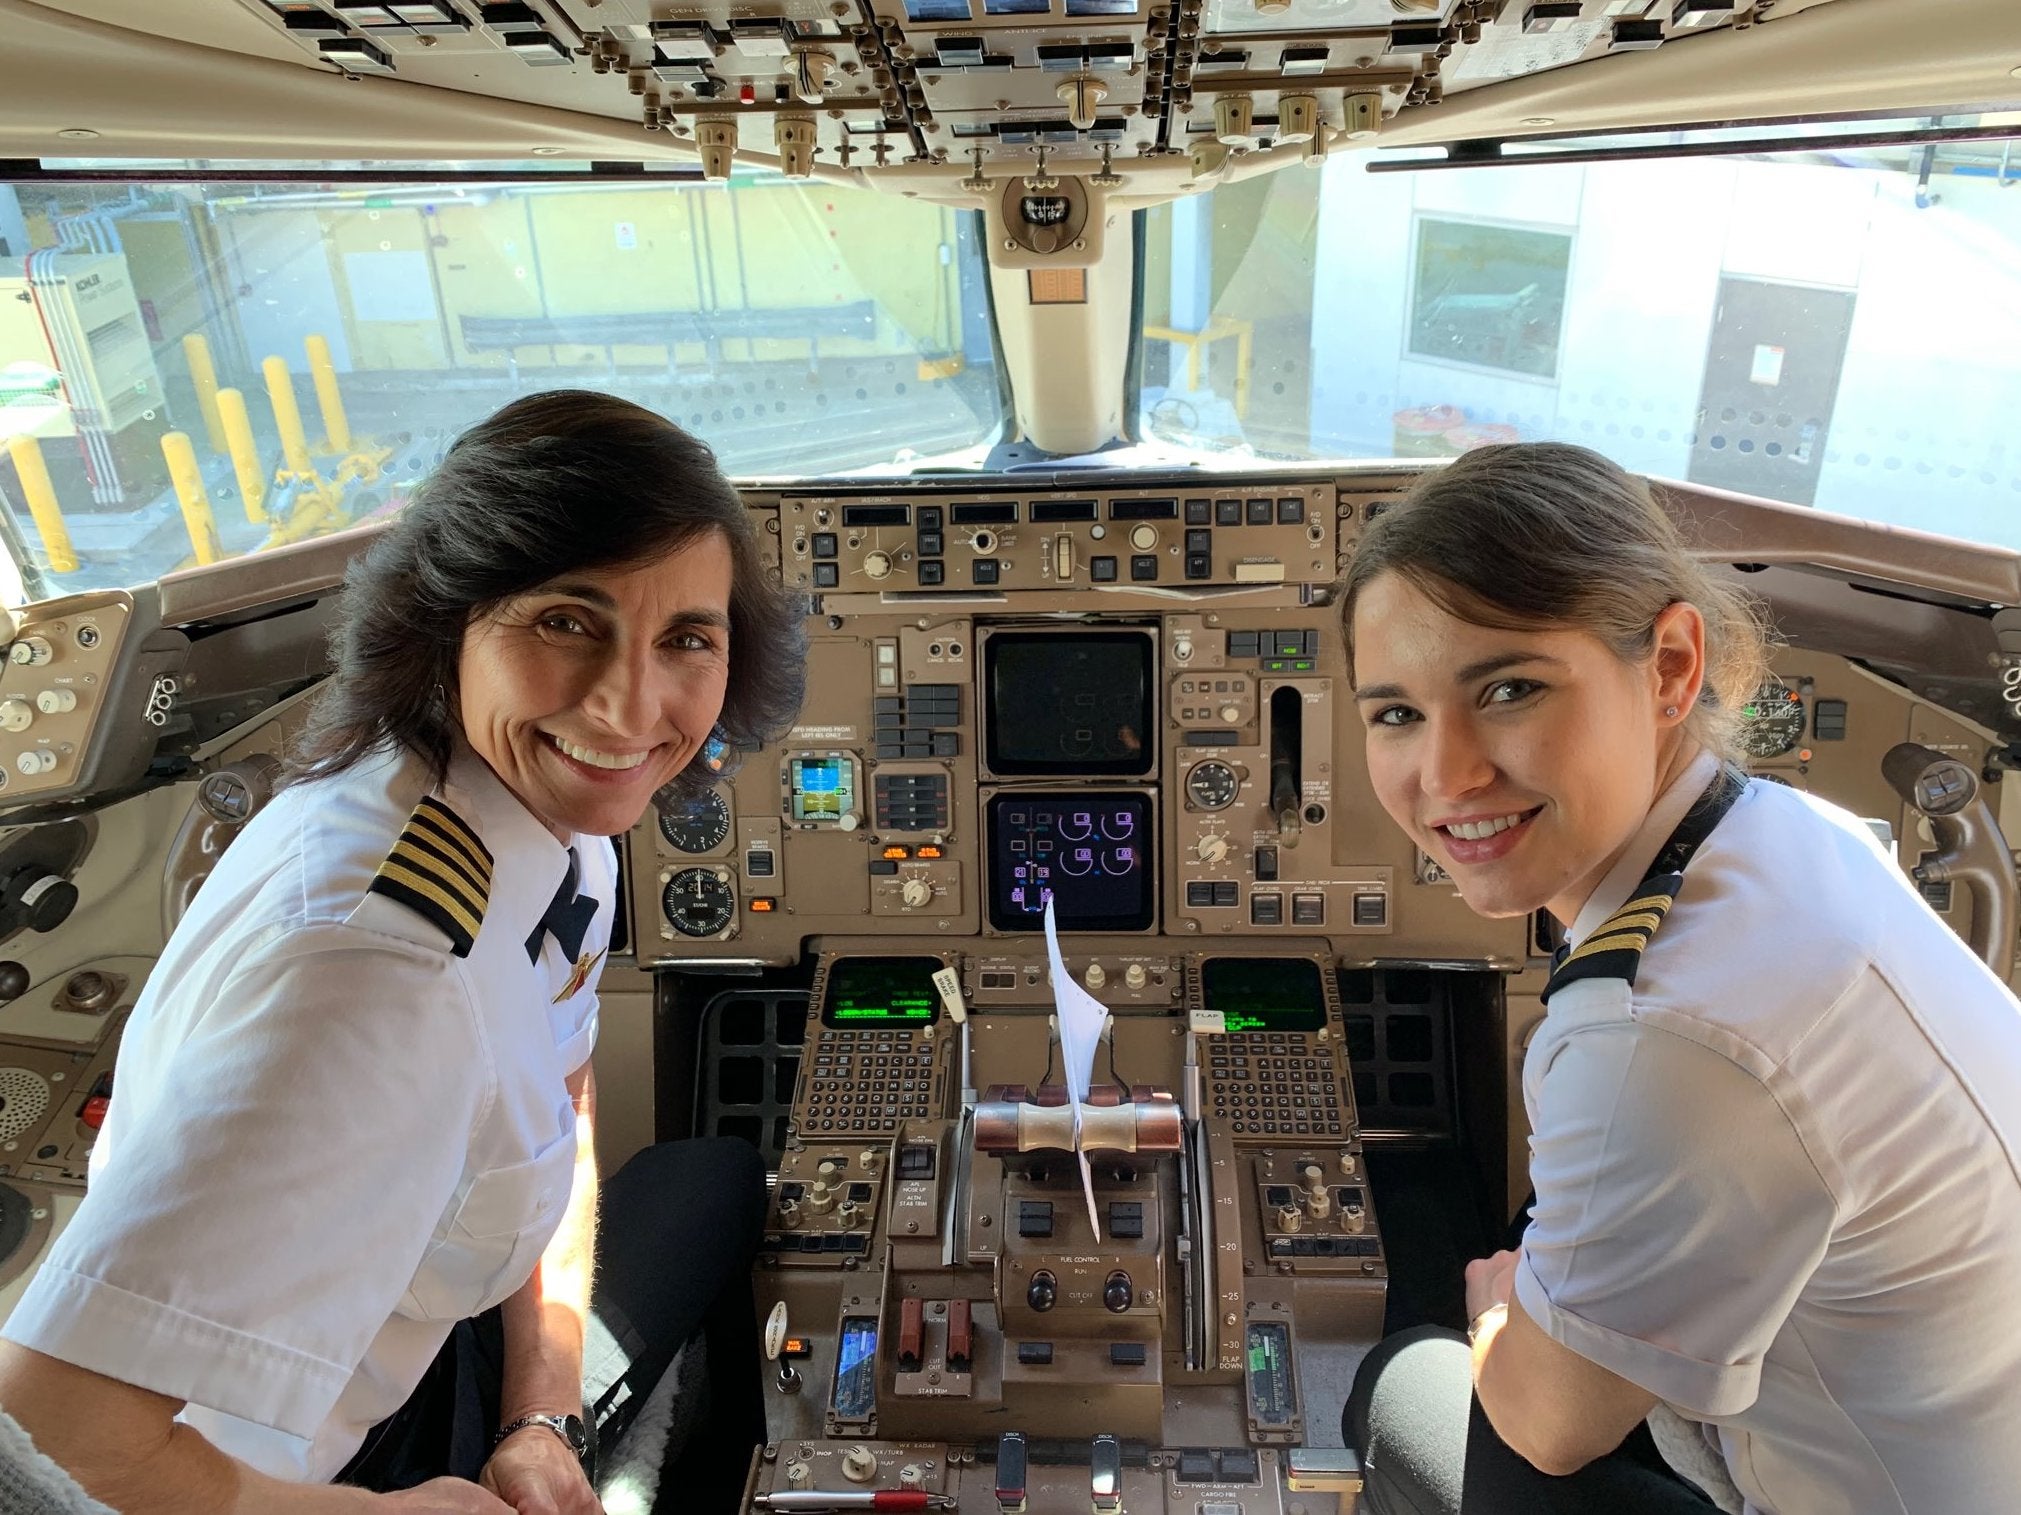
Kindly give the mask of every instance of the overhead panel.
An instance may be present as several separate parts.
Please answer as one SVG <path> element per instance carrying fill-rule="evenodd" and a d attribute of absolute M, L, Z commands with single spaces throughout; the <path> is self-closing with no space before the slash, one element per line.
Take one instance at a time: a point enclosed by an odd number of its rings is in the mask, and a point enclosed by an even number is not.
<path fill-rule="evenodd" d="M 1113 187 L 1133 161 L 1188 155 L 1196 178 L 1245 155 L 1292 145 L 1316 159 L 1334 142 L 1372 138 L 1397 112 L 1429 109 L 1459 91 L 1792 15 L 1828 0 L 671 0 L 220 0 L 255 10 L 316 60 L 339 69 L 637 118 L 641 129 L 693 143 L 709 177 L 725 177 L 739 154 L 770 159 L 791 176 L 825 167 L 882 170 L 937 163 L 968 166 L 979 194 L 1009 173 L 1089 175 L 1097 187 Z"/>

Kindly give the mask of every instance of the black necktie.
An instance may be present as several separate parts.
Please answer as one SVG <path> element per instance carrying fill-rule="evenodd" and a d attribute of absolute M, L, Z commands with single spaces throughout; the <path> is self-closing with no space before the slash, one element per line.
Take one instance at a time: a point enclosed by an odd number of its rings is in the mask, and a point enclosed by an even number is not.
<path fill-rule="evenodd" d="M 569 848 L 567 873 L 552 901 L 526 942 L 530 960 L 537 963 L 541 954 L 544 934 L 552 934 L 566 959 L 573 962 L 579 953 L 585 936 L 597 910 L 597 901 L 592 897 L 578 894 L 579 864 L 574 848 Z"/>

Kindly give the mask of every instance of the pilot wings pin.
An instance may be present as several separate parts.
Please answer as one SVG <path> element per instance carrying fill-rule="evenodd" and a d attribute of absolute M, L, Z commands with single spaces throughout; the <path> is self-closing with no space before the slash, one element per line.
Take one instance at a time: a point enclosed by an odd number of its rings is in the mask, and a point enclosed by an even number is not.
<path fill-rule="evenodd" d="M 578 956 L 562 989 L 554 998 L 553 1003 L 559 1004 L 571 999 L 582 990 L 609 949 L 605 948 L 594 952 L 585 951 Z"/>

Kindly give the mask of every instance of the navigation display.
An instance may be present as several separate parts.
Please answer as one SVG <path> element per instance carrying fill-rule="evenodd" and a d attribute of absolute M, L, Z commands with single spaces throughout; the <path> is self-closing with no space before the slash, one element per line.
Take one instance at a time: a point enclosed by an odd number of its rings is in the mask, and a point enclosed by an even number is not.
<path fill-rule="evenodd" d="M 1320 965 L 1310 960 L 1287 958 L 1210 958 L 1201 967 L 1204 1008 L 1223 1015 L 1225 1032 L 1306 1032 L 1319 1030 L 1325 1023 L 1326 1009 Z"/>
<path fill-rule="evenodd" d="M 1046 897 L 1053 896 L 1060 931 L 1148 930 L 1155 918 L 1151 807 L 1146 795 L 1082 793 L 998 793 L 987 805 L 990 846 L 989 911 L 992 925 L 1000 930 L 1043 930 Z"/>
<path fill-rule="evenodd" d="M 1148 775 L 1155 757 L 1152 706 L 1153 647 L 1150 635 L 1139 631 L 1052 633 L 996 632 L 984 643 L 987 710 L 986 756 L 991 772 L 1012 776 Z"/>

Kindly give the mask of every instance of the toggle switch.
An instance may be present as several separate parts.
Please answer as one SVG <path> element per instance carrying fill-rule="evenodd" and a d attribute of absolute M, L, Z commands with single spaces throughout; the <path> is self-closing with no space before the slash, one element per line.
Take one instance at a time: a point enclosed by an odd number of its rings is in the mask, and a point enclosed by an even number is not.
<path fill-rule="evenodd" d="M 902 1372 L 917 1372 L 923 1364 L 923 1300 L 914 1297 L 902 1300 L 896 1357 L 897 1369 Z"/>
<path fill-rule="evenodd" d="M 1125 1313 L 1134 1301 L 1133 1283 L 1128 1273 L 1118 1269 L 1110 1274 L 1104 1284 L 1103 1301 L 1105 1308 L 1112 1313 Z"/>
<path fill-rule="evenodd" d="M 1057 1281 L 1051 1272 L 1042 1270 L 1033 1276 L 1027 1290 L 1027 1304 L 1034 1312 L 1043 1313 L 1052 1309 L 1057 1299 Z"/>
<path fill-rule="evenodd" d="M 1122 1453 L 1120 1442 L 1115 1435 L 1104 1433 L 1093 1438 L 1090 1459 L 1090 1484 L 1091 1510 L 1097 1515 L 1112 1515 L 1122 1509 L 1121 1483 Z"/>
<path fill-rule="evenodd" d="M 948 1370 L 952 1372 L 967 1372 L 971 1369 L 973 1358 L 972 1304 L 967 1298 L 948 1302 L 947 1341 L 945 1359 Z"/>
<path fill-rule="evenodd" d="M 998 1437 L 995 1470 L 995 1497 L 1000 1515 L 1022 1515 L 1027 1506 L 1027 1442 L 1021 1432 L 1009 1431 Z"/>

